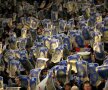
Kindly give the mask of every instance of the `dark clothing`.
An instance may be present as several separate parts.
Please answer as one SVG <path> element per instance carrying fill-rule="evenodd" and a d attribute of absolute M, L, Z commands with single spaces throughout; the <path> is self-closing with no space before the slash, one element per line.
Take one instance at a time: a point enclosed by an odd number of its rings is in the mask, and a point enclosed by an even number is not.
<path fill-rule="evenodd" d="M 104 43 L 104 50 L 108 52 L 108 43 Z"/>
<path fill-rule="evenodd" d="M 103 60 L 101 60 L 95 59 L 95 63 L 99 63 L 97 64 L 102 65 L 103 64 Z"/>
<path fill-rule="evenodd" d="M 5 70 L 4 72 L 0 72 L 0 76 L 4 77 L 3 78 L 4 85 L 5 84 L 7 84 L 8 86 L 9 75 Z"/>
<path fill-rule="evenodd" d="M 15 34 L 16 32 L 17 37 L 20 37 L 21 35 L 21 30 L 16 28 L 14 30 Z"/>
<path fill-rule="evenodd" d="M 103 82 L 96 88 L 99 90 L 103 90 L 103 89 L 105 86 L 105 82 Z"/>
<path fill-rule="evenodd" d="M 27 90 L 27 88 L 22 86 L 18 86 L 17 84 L 13 84 L 13 85 L 9 87 L 21 87 L 20 90 Z"/>

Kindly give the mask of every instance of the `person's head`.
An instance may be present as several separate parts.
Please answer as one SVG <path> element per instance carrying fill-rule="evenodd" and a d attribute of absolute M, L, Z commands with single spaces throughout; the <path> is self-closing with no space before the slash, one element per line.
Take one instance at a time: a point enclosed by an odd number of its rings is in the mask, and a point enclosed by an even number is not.
<path fill-rule="evenodd" d="M 70 83 L 66 83 L 64 88 L 66 89 L 64 90 L 71 90 L 71 84 Z"/>
<path fill-rule="evenodd" d="M 89 81 L 85 81 L 83 84 L 83 90 L 92 90 L 92 87 Z"/>
<path fill-rule="evenodd" d="M 75 76 L 75 71 L 73 70 L 71 70 L 71 75 L 73 75 L 74 74 Z"/>
<path fill-rule="evenodd" d="M 71 90 L 78 90 L 80 89 L 76 86 L 72 86 Z"/>
<path fill-rule="evenodd" d="M 48 71 L 46 67 L 43 71 L 43 75 L 47 75 Z"/>
<path fill-rule="evenodd" d="M 66 81 L 66 73 L 62 70 L 58 70 L 56 75 L 58 76 L 56 76 L 59 81 L 63 83 Z"/>
<path fill-rule="evenodd" d="M 16 77 L 15 80 L 16 84 L 20 85 L 21 83 L 21 79 L 18 77 Z"/>
<path fill-rule="evenodd" d="M 30 50 L 30 46 L 28 45 L 26 45 L 26 50 L 29 51 Z"/>

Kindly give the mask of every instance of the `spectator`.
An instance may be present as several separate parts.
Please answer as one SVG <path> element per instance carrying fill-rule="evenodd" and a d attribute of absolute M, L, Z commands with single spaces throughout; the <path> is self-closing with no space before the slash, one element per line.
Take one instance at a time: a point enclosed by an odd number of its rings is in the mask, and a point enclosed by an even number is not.
<path fill-rule="evenodd" d="M 17 77 L 15 79 L 15 83 L 11 84 L 13 85 L 8 87 L 21 87 L 20 90 L 27 90 L 27 88 L 23 86 L 22 86 L 21 82 L 21 78 Z"/>
<path fill-rule="evenodd" d="M 72 86 L 71 90 L 78 90 L 80 89 L 76 86 Z"/>
<path fill-rule="evenodd" d="M 70 83 L 66 83 L 64 87 L 64 90 L 71 90 L 71 84 Z"/>
<path fill-rule="evenodd" d="M 83 90 L 93 90 L 91 85 L 89 81 L 85 81 L 83 84 Z"/>

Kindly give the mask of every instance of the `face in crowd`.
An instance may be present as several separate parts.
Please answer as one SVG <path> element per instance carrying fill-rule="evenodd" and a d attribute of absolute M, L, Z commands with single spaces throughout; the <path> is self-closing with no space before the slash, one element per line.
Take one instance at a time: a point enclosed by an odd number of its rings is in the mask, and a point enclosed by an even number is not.
<path fill-rule="evenodd" d="M 92 90 L 92 88 L 89 82 L 87 82 L 89 81 L 85 82 L 83 86 L 83 90 Z"/>

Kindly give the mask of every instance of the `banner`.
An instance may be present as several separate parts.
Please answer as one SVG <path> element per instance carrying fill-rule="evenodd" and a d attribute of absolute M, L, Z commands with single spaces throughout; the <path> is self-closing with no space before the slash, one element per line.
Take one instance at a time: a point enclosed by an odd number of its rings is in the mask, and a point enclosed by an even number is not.
<path fill-rule="evenodd" d="M 45 29 L 52 30 L 53 28 L 53 24 L 50 19 L 44 19 L 43 21 L 42 19 L 42 24 Z"/>
<path fill-rule="evenodd" d="M 63 60 L 59 62 L 59 65 L 62 65 L 67 66 L 67 60 Z"/>
<path fill-rule="evenodd" d="M 53 39 L 54 38 L 59 40 L 59 44 L 63 44 L 63 37 L 66 35 L 62 34 L 55 34 L 57 35 L 53 35 Z"/>
<path fill-rule="evenodd" d="M 6 50 L 4 57 L 5 55 L 4 59 L 7 63 L 11 58 L 11 60 L 15 58 L 15 54 L 14 50 L 8 50 L 7 52 Z"/>
<path fill-rule="evenodd" d="M 46 62 L 50 59 L 46 58 L 38 58 L 36 62 L 36 64 L 35 68 L 37 68 L 44 69 L 46 65 Z"/>
<path fill-rule="evenodd" d="M 59 33 L 61 33 L 65 31 L 67 23 L 68 22 L 64 20 L 60 20 L 59 23 Z"/>
<path fill-rule="evenodd" d="M 36 37 L 37 39 L 37 34 L 35 30 L 34 29 L 30 29 L 30 33 L 33 41 L 35 41 Z"/>
<path fill-rule="evenodd" d="M 69 1 L 66 3 L 66 7 L 68 11 L 69 12 L 73 12 L 77 11 L 77 3 L 74 1 Z"/>
<path fill-rule="evenodd" d="M 45 45 L 49 50 L 50 48 L 50 38 L 48 37 L 44 37 L 43 39 L 44 43 L 44 47 Z"/>
<path fill-rule="evenodd" d="M 46 36 L 51 36 L 52 34 L 52 30 L 47 30 L 46 28 L 43 32 L 43 35 Z"/>
<path fill-rule="evenodd" d="M 90 34 L 89 31 L 90 33 L 89 27 L 85 26 L 82 28 L 82 36 L 83 36 L 85 40 L 90 40 L 91 38 Z"/>
<path fill-rule="evenodd" d="M 72 43 L 71 45 L 70 40 L 68 36 L 67 36 L 63 38 L 63 44 L 67 44 L 68 50 L 72 50 Z"/>
<path fill-rule="evenodd" d="M 51 69 L 53 72 L 54 70 L 54 75 L 56 76 L 57 80 L 61 81 L 63 83 L 67 82 L 66 81 L 67 68 L 67 66 L 61 65 L 57 65 L 52 68 Z"/>
<path fill-rule="evenodd" d="M 52 74 L 50 73 L 48 74 L 47 75 L 45 79 L 44 79 L 37 85 L 36 90 L 56 90 L 54 84 L 53 77 L 52 79 Z"/>
<path fill-rule="evenodd" d="M 39 58 L 47 58 L 48 50 L 46 47 L 41 47 L 39 50 Z"/>
<path fill-rule="evenodd" d="M 19 61 L 14 60 L 10 60 L 12 61 L 9 61 L 8 68 L 9 72 L 9 76 L 12 78 L 16 77 L 16 72 L 18 72 L 19 65 L 20 65 Z"/>
<path fill-rule="evenodd" d="M 108 74 L 108 65 L 103 65 L 96 67 L 96 71 L 102 79 L 103 79 L 107 80 Z"/>
<path fill-rule="evenodd" d="M 80 56 L 77 54 L 73 54 L 75 55 L 71 55 L 67 57 L 67 63 L 70 63 L 68 64 L 67 65 L 67 71 L 68 73 L 70 69 L 76 72 L 74 73 L 78 73 L 77 72 L 76 62 L 80 59 Z"/>
<path fill-rule="evenodd" d="M 69 19 L 67 23 L 67 25 L 69 29 L 69 30 L 74 29 L 75 25 L 74 20 L 74 18 L 70 19 Z"/>
<path fill-rule="evenodd" d="M 17 53 L 19 54 L 19 58 L 22 59 L 24 58 L 28 58 L 28 54 L 26 50 L 24 48 L 23 50 L 19 50 Z"/>
<path fill-rule="evenodd" d="M 104 45 L 104 43 L 100 42 L 96 43 L 94 43 L 94 49 L 93 47 L 95 58 L 99 60 L 104 60 L 105 58 Z"/>
<path fill-rule="evenodd" d="M 30 76 L 32 77 L 36 77 L 37 78 L 36 81 L 36 85 L 40 83 L 40 77 L 41 69 L 39 68 L 35 69 L 30 70 Z"/>
<path fill-rule="evenodd" d="M 77 47 L 83 48 L 84 46 L 84 42 L 83 38 L 79 35 L 76 35 L 75 37 L 75 41 L 77 45 Z"/>
<path fill-rule="evenodd" d="M 21 75 L 19 76 L 21 80 L 21 83 L 22 87 L 29 88 L 29 86 L 31 90 L 36 90 L 36 88 L 37 78 L 35 77 L 33 77 L 25 75 Z"/>
<path fill-rule="evenodd" d="M 96 67 L 99 66 L 97 63 L 89 63 L 88 73 L 89 72 L 90 81 L 93 85 L 94 86 L 98 86 L 100 84 L 100 80 L 101 81 L 99 76 L 97 72 L 96 71 Z"/>
<path fill-rule="evenodd" d="M 39 49 L 44 46 L 43 43 L 44 42 L 36 42 L 34 43 L 37 48 L 38 49 Z"/>
<path fill-rule="evenodd" d="M 78 76 L 84 79 L 88 80 L 88 71 L 87 73 L 88 67 L 86 66 L 88 66 L 86 61 L 82 60 L 81 61 L 77 61 L 76 65 L 78 73 Z"/>
<path fill-rule="evenodd" d="M 53 73 L 52 71 L 49 71 L 48 76 L 49 74 L 49 77 L 47 81 L 46 88 L 46 90 L 56 90 L 54 83 L 54 78 L 52 77 Z"/>
<path fill-rule="evenodd" d="M 96 28 L 95 26 L 94 30 L 95 30 L 93 33 L 92 31 L 93 43 L 97 43 L 103 41 L 101 40 L 102 38 L 101 39 L 102 34 L 98 31 L 96 31 Z"/>
<path fill-rule="evenodd" d="M 22 28 L 21 32 L 21 36 L 22 38 L 26 38 L 27 36 L 27 28 Z"/>
<path fill-rule="evenodd" d="M 63 54 L 63 49 L 60 49 L 58 47 L 52 55 L 52 59 L 50 60 L 54 63 L 60 62 L 61 58 L 62 60 Z"/>
<path fill-rule="evenodd" d="M 101 23 L 102 21 L 102 16 L 98 13 L 96 13 L 96 21 L 97 23 Z"/>
<path fill-rule="evenodd" d="M 48 81 L 48 77 L 49 79 L 48 74 L 44 80 L 43 80 L 36 86 L 36 90 L 45 90 L 47 81 Z"/>
<path fill-rule="evenodd" d="M 32 77 L 30 78 L 28 83 L 30 83 L 30 89 L 32 90 L 36 90 L 36 86 L 38 83 L 37 82 L 37 78 L 36 77 Z"/>
<path fill-rule="evenodd" d="M 30 22 L 30 28 L 35 29 L 37 29 L 39 22 L 37 19 L 33 18 L 33 20 L 31 17 Z"/>
<path fill-rule="evenodd" d="M 22 58 L 19 59 L 21 63 L 25 70 L 26 69 L 29 73 L 30 70 L 34 68 L 32 64 L 30 62 L 26 57 Z M 28 68 L 28 66 L 29 66 L 29 67 Z"/>
<path fill-rule="evenodd" d="M 53 50 L 57 49 L 59 45 L 59 40 L 57 39 L 51 39 L 50 42 L 50 49 Z"/>

